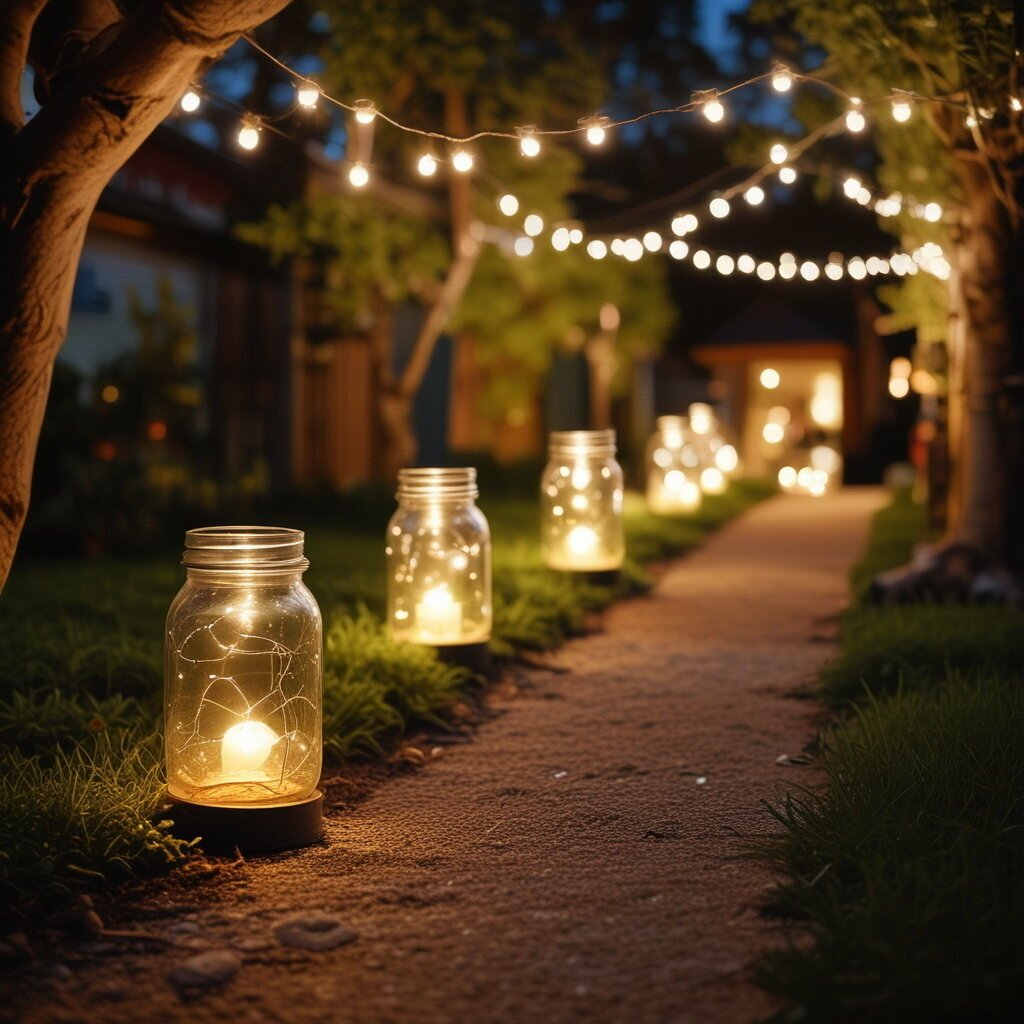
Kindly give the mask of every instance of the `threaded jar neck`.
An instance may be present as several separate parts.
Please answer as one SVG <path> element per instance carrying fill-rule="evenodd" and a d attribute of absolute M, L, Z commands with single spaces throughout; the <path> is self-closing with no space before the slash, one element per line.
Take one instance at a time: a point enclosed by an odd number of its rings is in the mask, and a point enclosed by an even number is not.
<path fill-rule="evenodd" d="M 288 528 L 253 526 L 218 526 L 189 530 L 186 534 L 182 563 L 187 569 L 248 573 L 271 572 L 301 572 L 308 568 L 308 560 L 303 556 L 304 535 L 302 531 Z"/>
<path fill-rule="evenodd" d="M 472 467 L 453 468 L 422 467 L 402 469 L 398 471 L 398 487 L 396 495 L 398 501 L 472 501 L 478 497 L 478 489 L 476 479 L 476 469 Z"/>
<path fill-rule="evenodd" d="M 549 453 L 552 458 L 576 458 L 604 456 L 614 456 L 616 452 L 616 434 L 614 429 L 603 429 L 601 430 L 584 430 L 552 432 L 549 436 Z"/>

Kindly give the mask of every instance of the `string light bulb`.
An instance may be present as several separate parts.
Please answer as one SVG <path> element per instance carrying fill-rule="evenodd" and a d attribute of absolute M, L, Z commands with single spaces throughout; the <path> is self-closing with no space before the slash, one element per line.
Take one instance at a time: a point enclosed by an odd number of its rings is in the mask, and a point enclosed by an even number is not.
<path fill-rule="evenodd" d="M 510 193 L 506 193 L 499 198 L 498 205 L 500 212 L 506 216 L 513 216 L 519 211 L 519 201 L 516 196 Z"/>
<path fill-rule="evenodd" d="M 625 239 L 622 250 L 622 254 L 627 261 L 636 262 L 642 258 L 644 251 L 643 243 L 639 239 L 633 238 Z"/>
<path fill-rule="evenodd" d="M 528 236 L 534 237 L 540 234 L 544 228 L 544 221 L 542 217 L 535 213 L 531 213 L 525 218 L 523 229 Z"/>
<path fill-rule="evenodd" d="M 761 204 L 765 197 L 764 191 L 758 185 L 753 185 L 745 191 L 744 198 L 749 205 L 756 206 Z"/>
<path fill-rule="evenodd" d="M 851 106 L 846 115 L 845 122 L 847 130 L 853 133 L 859 133 L 866 127 L 866 120 L 861 109 L 862 101 L 858 98 L 854 97 L 850 99 Z"/>
<path fill-rule="evenodd" d="M 729 215 L 731 208 L 728 200 L 721 196 L 717 196 L 710 201 L 709 206 L 709 211 L 716 219 L 723 219 Z"/>
<path fill-rule="evenodd" d="M 771 262 L 763 261 L 757 265 L 757 277 L 765 282 L 773 280 L 776 275 L 776 268 Z"/>
<path fill-rule="evenodd" d="M 695 215 L 691 213 L 678 215 L 672 219 L 671 226 L 673 233 L 681 236 L 691 232 L 697 228 L 699 223 Z"/>
<path fill-rule="evenodd" d="M 843 183 L 843 191 L 848 198 L 855 199 L 863 186 L 861 182 L 856 176 L 849 176 Z"/>
<path fill-rule="evenodd" d="M 571 245 L 571 236 L 568 228 L 561 226 L 552 233 L 551 240 L 552 247 L 557 251 L 565 251 Z"/>
<path fill-rule="evenodd" d="M 717 124 L 721 122 L 725 115 L 725 108 L 719 97 L 718 93 L 714 91 L 698 94 L 696 101 L 700 104 L 703 115 L 709 122 Z"/>
<path fill-rule="evenodd" d="M 522 155 L 529 158 L 533 158 L 540 154 L 541 146 L 540 142 L 536 135 L 536 129 L 533 125 L 526 128 L 518 128 L 520 151 Z"/>
<path fill-rule="evenodd" d="M 894 120 L 900 123 L 905 123 L 912 117 L 912 107 L 909 95 L 901 92 L 897 92 L 893 94 L 891 102 L 891 112 Z"/>
<path fill-rule="evenodd" d="M 429 153 L 425 153 L 419 157 L 417 164 L 418 173 L 422 176 L 427 177 L 433 176 L 436 172 L 438 166 L 437 161 L 433 155 Z"/>
<path fill-rule="evenodd" d="M 662 235 L 656 231 L 652 230 L 645 233 L 642 239 L 643 246 L 650 252 L 655 252 L 660 251 L 663 243 Z"/>
<path fill-rule="evenodd" d="M 793 184 L 797 178 L 797 171 L 792 167 L 787 165 L 781 167 L 778 173 L 778 176 L 781 183 L 788 185 Z"/>
<path fill-rule="evenodd" d="M 711 258 L 709 253 L 705 250 L 701 249 L 694 252 L 692 259 L 693 265 L 698 269 L 707 269 L 711 264 Z"/>
<path fill-rule="evenodd" d="M 583 233 L 582 229 L 578 227 L 575 227 L 569 230 L 569 239 L 571 244 L 578 244 L 582 242 L 583 238 Z"/>
<path fill-rule="evenodd" d="M 201 104 L 201 97 L 198 91 L 193 88 L 188 88 L 180 99 L 180 107 L 186 113 L 193 113 L 197 111 Z"/>
<path fill-rule="evenodd" d="M 672 258 L 678 260 L 682 260 L 687 256 L 689 249 L 688 244 L 680 239 L 676 239 L 669 245 L 669 252 Z"/>
<path fill-rule="evenodd" d="M 252 151 L 258 146 L 260 139 L 261 123 L 259 118 L 254 115 L 246 114 L 242 120 L 237 139 L 239 146 L 245 150 Z"/>
<path fill-rule="evenodd" d="M 529 256 L 534 251 L 534 242 L 532 238 L 527 236 L 519 236 L 515 241 L 513 246 L 515 254 L 521 257 Z"/>
<path fill-rule="evenodd" d="M 922 213 L 923 218 L 927 221 L 934 223 L 941 219 L 943 212 L 941 207 L 938 203 L 930 202 L 924 206 Z"/>
<path fill-rule="evenodd" d="M 778 165 L 784 164 L 789 157 L 789 151 L 787 146 L 781 143 L 774 143 L 769 152 L 769 157 L 772 163 Z"/>
<path fill-rule="evenodd" d="M 464 149 L 459 149 L 454 152 L 451 159 L 452 166 L 455 171 L 461 173 L 468 173 L 473 167 L 474 163 L 474 159 L 471 153 Z"/>
<path fill-rule="evenodd" d="M 731 255 L 727 254 L 720 254 L 716 260 L 716 269 L 718 273 L 724 276 L 728 276 L 732 274 L 735 266 L 735 261 Z"/>
<path fill-rule="evenodd" d="M 356 188 L 362 188 L 368 184 L 370 176 L 369 171 L 365 164 L 361 161 L 353 164 L 350 168 L 348 174 L 348 180 L 351 185 Z"/>
<path fill-rule="evenodd" d="M 296 99 L 300 107 L 307 109 L 312 109 L 316 107 L 321 94 L 320 88 L 314 83 L 308 80 L 305 80 L 297 84 L 296 91 Z"/>
<path fill-rule="evenodd" d="M 592 239 L 587 246 L 587 254 L 597 261 L 605 258 L 608 250 L 607 245 L 603 240 L 597 239 Z"/>
<path fill-rule="evenodd" d="M 785 64 L 778 63 L 774 65 L 771 77 L 771 83 L 774 90 L 780 93 L 788 92 L 791 88 L 794 80 L 792 72 Z"/>
<path fill-rule="evenodd" d="M 367 125 L 373 122 L 378 114 L 377 109 L 373 101 L 366 99 L 360 99 L 355 102 L 354 106 L 354 115 L 357 122 L 361 124 Z"/>
<path fill-rule="evenodd" d="M 1023 102 L 1019 96 L 1010 96 L 1009 105 L 1012 111 L 1018 113 L 1024 110 L 1024 100 Z"/>
<path fill-rule="evenodd" d="M 580 118 L 578 124 L 584 129 L 587 142 L 592 146 L 600 146 L 606 139 L 608 129 L 612 120 L 606 116 L 597 115 Z"/>
<path fill-rule="evenodd" d="M 820 269 L 817 264 L 811 261 L 804 261 L 800 267 L 800 273 L 802 278 L 809 282 L 816 280 L 820 274 Z"/>
<path fill-rule="evenodd" d="M 756 265 L 754 257 L 749 254 L 741 254 L 736 261 L 736 268 L 742 273 L 749 274 L 754 272 Z"/>

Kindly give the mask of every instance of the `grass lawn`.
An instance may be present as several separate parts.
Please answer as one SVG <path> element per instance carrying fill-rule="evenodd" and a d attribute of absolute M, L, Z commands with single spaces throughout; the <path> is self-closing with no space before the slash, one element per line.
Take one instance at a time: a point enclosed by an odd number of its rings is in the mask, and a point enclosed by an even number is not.
<path fill-rule="evenodd" d="M 759 981 L 792 1006 L 782 1019 L 817 1021 L 1003 1021 L 1024 1019 L 1024 614 L 1017 609 L 940 606 L 871 608 L 858 599 L 845 619 L 840 655 L 823 673 L 823 694 L 841 716 L 825 738 L 824 763 L 828 785 L 822 792 L 795 792 L 771 809 L 783 830 L 758 848 L 784 875 L 777 908 L 794 925 L 794 944 L 761 958 Z M 876 571 L 903 563 L 924 528 L 923 514 L 902 494 L 876 518 L 868 553 L 851 574 L 857 593 Z"/>
<path fill-rule="evenodd" d="M 162 788 L 161 743 L 158 728 L 162 698 L 162 636 L 166 609 L 185 578 L 177 545 L 147 558 L 18 563 L 0 601 L 0 919 L 52 908 L 77 890 L 132 873 L 163 868 L 187 856 L 187 845 L 170 837 L 159 823 Z M 380 622 L 384 599 L 384 529 L 394 505 L 389 495 L 367 492 L 332 504 L 289 509 L 270 519 L 304 528 L 311 567 L 305 580 L 318 599 L 324 618 L 324 735 L 327 764 L 381 754 L 414 723 L 443 722 L 446 711 L 473 681 L 465 670 L 443 665 L 428 648 L 391 643 Z M 506 658 L 551 648 L 583 629 L 587 613 L 649 585 L 643 564 L 689 549 L 711 530 L 771 492 L 766 485 L 740 481 L 721 497 L 709 497 L 698 515 L 680 521 L 651 516 L 637 495 L 626 496 L 628 563 L 616 587 L 596 587 L 545 569 L 540 563 L 536 500 L 486 489 L 480 505 L 490 521 L 494 545 L 494 654 Z"/>

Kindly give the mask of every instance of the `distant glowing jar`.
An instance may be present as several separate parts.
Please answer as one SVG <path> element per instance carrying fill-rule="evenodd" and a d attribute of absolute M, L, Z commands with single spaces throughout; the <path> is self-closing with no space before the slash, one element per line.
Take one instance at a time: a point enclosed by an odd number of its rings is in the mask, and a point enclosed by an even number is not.
<path fill-rule="evenodd" d="M 623 517 L 623 472 L 616 459 L 615 430 L 552 432 L 549 442 L 549 461 L 543 472 L 541 484 L 542 518 L 541 548 L 543 560 L 548 567 L 562 571 L 601 572 L 614 571 L 621 567 L 625 552 Z"/>
<path fill-rule="evenodd" d="M 697 511 L 702 503 L 702 492 L 699 482 L 701 461 L 699 453 L 692 442 L 687 418 L 682 416 L 662 416 L 657 419 L 655 432 L 648 443 L 646 459 L 647 467 L 646 496 L 649 510 L 661 515 L 684 515 Z"/>
<path fill-rule="evenodd" d="M 188 579 L 169 609 L 165 637 L 165 735 L 168 793 L 175 800 L 227 812 L 308 802 L 315 796 L 322 764 L 322 632 L 319 605 L 301 580 L 308 563 L 303 554 L 302 531 L 268 527 L 214 527 L 188 531 L 183 561 Z M 319 831 L 319 804 L 301 821 Z M 288 835 L 281 835 L 272 845 L 290 845 Z M 199 828 L 207 835 L 208 819 Z"/>
<path fill-rule="evenodd" d="M 399 470 L 397 498 L 399 505 L 388 526 L 386 548 L 388 576 L 387 616 L 393 639 L 438 647 L 487 643 L 490 638 L 492 626 L 491 544 L 488 522 L 475 503 L 478 493 L 475 468 L 418 468 Z"/>

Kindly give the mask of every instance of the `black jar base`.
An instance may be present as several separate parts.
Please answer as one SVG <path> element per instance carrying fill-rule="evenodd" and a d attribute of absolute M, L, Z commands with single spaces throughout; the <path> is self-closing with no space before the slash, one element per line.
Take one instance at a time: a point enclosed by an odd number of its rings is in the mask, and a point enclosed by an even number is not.
<path fill-rule="evenodd" d="M 190 840 L 199 837 L 201 847 L 208 852 L 229 853 L 237 849 L 244 854 L 266 853 L 307 846 L 321 840 L 323 832 L 322 813 L 323 795 L 317 789 L 309 798 L 298 802 L 264 805 L 212 805 L 195 803 L 168 796 L 171 806 L 169 814 L 173 821 L 171 833 L 178 838 Z"/>
<path fill-rule="evenodd" d="M 493 670 L 493 661 L 488 643 L 483 641 L 478 643 L 434 646 L 434 649 L 442 661 L 448 664 L 465 667 L 475 674 L 490 676 Z"/>
<path fill-rule="evenodd" d="M 588 583 L 598 586 L 614 586 L 619 582 L 621 571 L 618 569 L 611 569 L 607 570 L 594 570 L 572 571 L 572 575 Z"/>

